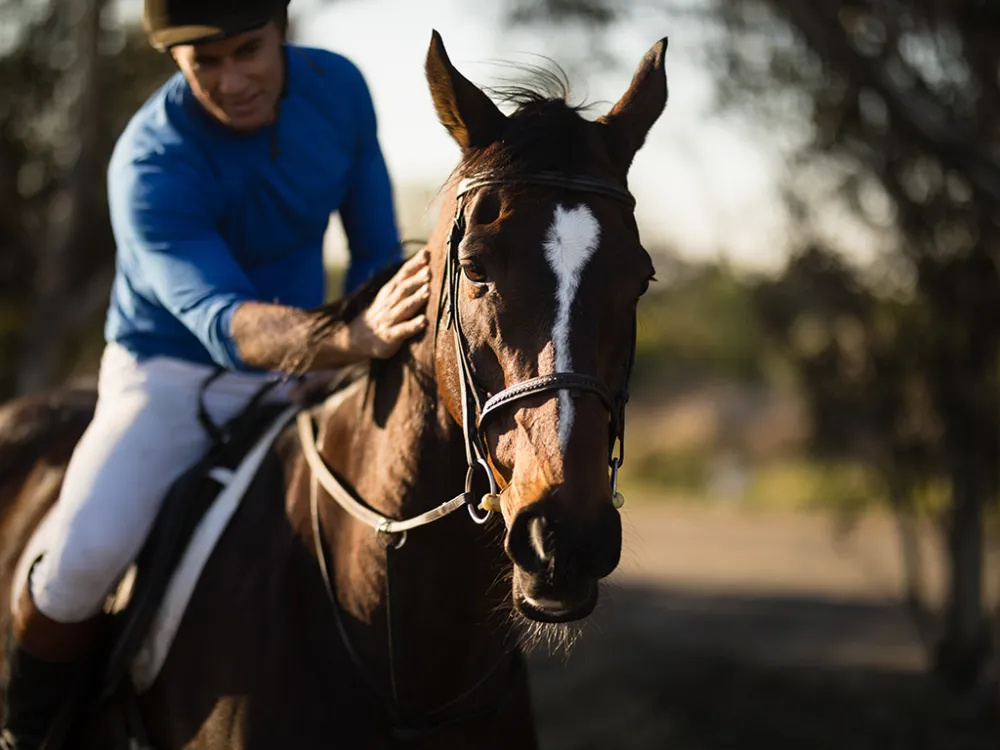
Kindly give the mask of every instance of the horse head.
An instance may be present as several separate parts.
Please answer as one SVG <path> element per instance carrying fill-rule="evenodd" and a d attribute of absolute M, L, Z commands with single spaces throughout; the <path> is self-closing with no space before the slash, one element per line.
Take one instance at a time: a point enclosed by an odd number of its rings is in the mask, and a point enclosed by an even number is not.
<path fill-rule="evenodd" d="M 621 550 L 621 521 L 611 475 L 616 472 L 624 433 L 624 407 L 634 350 L 637 303 L 653 276 L 653 265 L 640 240 L 625 179 L 634 156 L 666 104 L 665 39 L 655 45 L 643 59 L 628 90 L 609 112 L 595 121 L 586 120 L 561 97 L 520 90 L 514 98 L 519 106 L 509 116 L 453 66 L 436 31 L 426 58 L 426 75 L 439 119 L 463 151 L 446 212 L 454 211 L 454 227 L 435 264 L 444 267 L 438 310 L 435 357 L 440 393 L 452 416 L 465 431 L 470 466 L 485 466 L 497 491 L 491 500 L 506 522 L 505 549 L 514 566 L 513 599 L 519 613 L 539 622 L 567 622 L 587 616 L 597 603 L 599 581 L 617 568 Z"/>

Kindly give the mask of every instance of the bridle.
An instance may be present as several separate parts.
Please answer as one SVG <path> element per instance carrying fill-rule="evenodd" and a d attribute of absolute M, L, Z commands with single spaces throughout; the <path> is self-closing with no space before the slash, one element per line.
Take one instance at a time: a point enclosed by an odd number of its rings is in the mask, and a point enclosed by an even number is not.
<path fill-rule="evenodd" d="M 486 425 L 502 410 L 522 400 L 539 394 L 566 390 L 591 393 L 598 397 L 609 413 L 609 460 L 613 496 L 619 501 L 617 486 L 618 472 L 624 457 L 625 408 L 629 397 L 628 388 L 634 363 L 636 330 L 634 322 L 625 379 L 621 391 L 615 396 L 602 380 L 592 375 L 573 372 L 557 372 L 522 381 L 488 396 L 475 380 L 470 355 L 461 324 L 459 293 L 462 272 L 459 257 L 459 248 L 466 231 L 464 214 L 466 197 L 472 192 L 485 187 L 541 186 L 596 194 L 623 202 L 632 210 L 636 200 L 626 189 L 605 180 L 543 172 L 519 175 L 497 175 L 486 173 L 462 180 L 457 187 L 457 203 L 442 282 L 437 325 L 446 317 L 446 327 L 452 330 L 456 355 L 459 365 L 463 432 L 469 478 L 478 466 L 484 469 L 490 484 L 490 493 L 479 505 L 487 514 L 481 517 L 470 504 L 469 511 L 476 523 L 486 522 L 489 511 L 500 510 L 494 474 L 489 464 L 485 436 Z"/>
<path fill-rule="evenodd" d="M 393 635 L 391 558 L 406 542 L 407 531 L 440 519 L 465 506 L 476 524 L 484 524 L 499 507 L 499 496 L 484 437 L 487 424 L 503 409 L 538 394 L 567 390 L 597 395 L 609 413 L 609 463 L 611 470 L 611 485 L 616 507 L 621 507 L 621 496 L 617 491 L 618 472 L 624 457 L 625 408 L 628 400 L 628 387 L 634 363 L 636 327 L 633 321 L 630 351 L 622 389 L 616 396 L 599 378 L 585 373 L 558 372 L 525 380 L 489 396 L 476 382 L 461 323 L 459 293 L 462 274 L 458 250 L 466 228 L 464 214 L 467 195 L 482 187 L 528 185 L 591 193 L 618 200 L 634 209 L 635 199 L 626 189 L 604 180 L 542 172 L 516 176 L 484 174 L 463 180 L 458 184 L 456 212 L 448 248 L 435 327 L 435 353 L 442 322 L 451 330 L 460 371 L 462 430 L 467 462 L 465 492 L 429 511 L 407 520 L 388 519 L 359 500 L 336 478 L 319 453 L 313 419 L 309 411 L 301 411 L 297 417 L 301 447 L 312 474 L 310 485 L 310 510 L 315 551 L 341 639 L 363 680 L 376 695 L 380 695 L 393 721 L 397 738 L 418 739 L 451 725 L 486 717 L 499 709 L 503 701 L 476 712 L 446 719 L 435 718 L 459 704 L 487 683 L 506 659 L 501 658 L 478 682 L 447 703 L 426 714 L 424 722 L 416 726 L 405 720 L 399 709 Z M 391 698 L 385 697 L 355 649 L 344 624 L 329 569 L 328 551 L 321 532 L 318 486 L 322 486 L 349 515 L 375 529 L 386 551 L 386 602 Z M 524 667 L 517 650 L 510 659 L 504 702 L 509 696 Z M 476 469 L 485 470 L 491 491 L 478 502 L 471 490 Z"/>
<path fill-rule="evenodd" d="M 317 449 L 314 421 L 308 412 L 301 412 L 297 419 L 304 455 L 316 481 L 353 517 L 384 535 L 399 535 L 393 546 L 398 549 L 404 545 L 408 531 L 435 521 L 465 506 L 477 525 L 488 521 L 492 512 L 499 512 L 499 494 L 494 473 L 489 463 L 485 437 L 486 426 L 500 411 L 522 400 L 539 394 L 566 390 L 596 395 L 609 412 L 609 447 L 608 460 L 611 471 L 611 487 L 615 503 L 619 508 L 623 501 L 618 491 L 618 473 L 624 458 L 625 408 L 629 398 L 628 389 L 635 358 L 636 326 L 633 322 L 627 367 L 621 391 L 614 395 L 604 382 L 592 375 L 574 372 L 556 372 L 517 383 L 494 394 L 488 394 L 476 383 L 460 317 L 459 292 L 462 272 L 459 260 L 459 246 L 465 234 L 465 204 L 469 194 L 483 187 L 525 186 L 546 187 L 598 195 L 619 201 L 634 209 L 636 200 L 627 189 L 606 180 L 548 172 L 502 175 L 487 172 L 464 179 L 458 184 L 456 210 L 443 273 L 435 329 L 435 347 L 443 320 L 446 329 L 451 329 L 460 373 L 461 420 L 467 467 L 464 492 L 427 512 L 406 520 L 389 519 L 356 499 L 330 471 Z M 476 470 L 483 469 L 489 482 L 490 493 L 478 500 L 471 490 Z"/>

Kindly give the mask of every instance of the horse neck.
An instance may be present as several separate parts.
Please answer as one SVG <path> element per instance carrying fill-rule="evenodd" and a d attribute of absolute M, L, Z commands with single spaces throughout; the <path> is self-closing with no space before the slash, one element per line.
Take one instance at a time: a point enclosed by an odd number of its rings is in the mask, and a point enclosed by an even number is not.
<path fill-rule="evenodd" d="M 387 582 L 392 586 L 393 640 L 404 655 L 397 665 L 401 704 L 425 710 L 452 698 L 486 673 L 503 656 L 507 623 L 505 587 L 497 582 L 503 572 L 502 523 L 496 520 L 485 528 L 473 524 L 464 510 L 411 532 L 404 548 L 388 553 L 371 530 L 339 513 L 328 498 L 323 505 L 324 532 L 333 555 L 333 575 L 341 604 L 354 620 L 362 658 L 387 671 L 388 628 L 385 613 Z M 323 431 L 340 438 L 324 445 L 325 459 L 350 482 L 366 503 L 388 517 L 408 518 L 428 510 L 463 492 L 466 466 L 462 433 L 439 394 L 438 374 L 442 360 L 450 366 L 447 356 L 435 358 L 435 342 L 442 353 L 449 340 L 443 327 L 436 342 L 433 322 L 426 334 L 393 359 L 374 364 L 358 411 L 352 408 L 331 413 Z M 440 643 L 442 632 L 449 633 L 448 654 L 427 645 Z M 432 320 L 437 301 L 435 291 L 427 309 Z M 435 262 L 435 275 L 442 272 L 442 263 Z"/>
<path fill-rule="evenodd" d="M 441 299 L 445 293 L 444 274 L 457 199 L 452 186 L 442 205 L 437 224 L 428 243 L 431 254 L 431 293 L 426 310 L 430 324 L 422 336 L 409 342 L 397 356 L 389 360 L 373 363 L 364 418 L 360 422 L 375 442 L 388 437 L 398 471 L 382 472 L 380 479 L 396 479 L 396 487 L 380 483 L 376 508 L 389 517 L 402 518 L 423 513 L 462 491 L 467 467 L 462 429 L 447 408 L 442 394 L 457 392 L 459 367 L 447 322 L 440 319 Z M 353 440 L 355 448 L 364 453 L 371 448 L 363 437 Z M 397 493 L 398 487 L 405 487 L 409 491 Z"/>

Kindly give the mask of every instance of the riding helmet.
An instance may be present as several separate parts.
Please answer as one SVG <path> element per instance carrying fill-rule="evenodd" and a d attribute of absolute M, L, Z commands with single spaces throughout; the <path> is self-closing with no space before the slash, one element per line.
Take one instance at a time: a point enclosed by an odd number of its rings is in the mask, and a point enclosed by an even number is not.
<path fill-rule="evenodd" d="M 287 7 L 289 0 L 144 0 L 144 24 L 150 44 L 160 52 L 176 45 L 213 40 L 242 33 L 257 28 L 278 17 Z"/>

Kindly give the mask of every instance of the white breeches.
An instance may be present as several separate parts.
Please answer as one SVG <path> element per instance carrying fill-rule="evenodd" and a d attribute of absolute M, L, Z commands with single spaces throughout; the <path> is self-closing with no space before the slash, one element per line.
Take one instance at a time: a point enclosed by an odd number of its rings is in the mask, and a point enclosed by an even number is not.
<path fill-rule="evenodd" d="M 141 549 L 170 485 L 208 450 L 211 441 L 198 419 L 198 401 L 203 381 L 213 370 L 209 367 L 162 356 L 137 362 L 125 348 L 112 344 L 106 347 L 101 363 L 96 414 L 73 453 L 56 507 L 44 555 L 32 573 L 31 588 L 37 607 L 51 619 L 66 623 L 79 622 L 95 614 Z M 208 414 L 217 425 L 234 417 L 272 374 L 226 372 L 209 386 L 204 398 Z M 274 389 L 268 400 L 287 398 L 288 383 Z"/>

